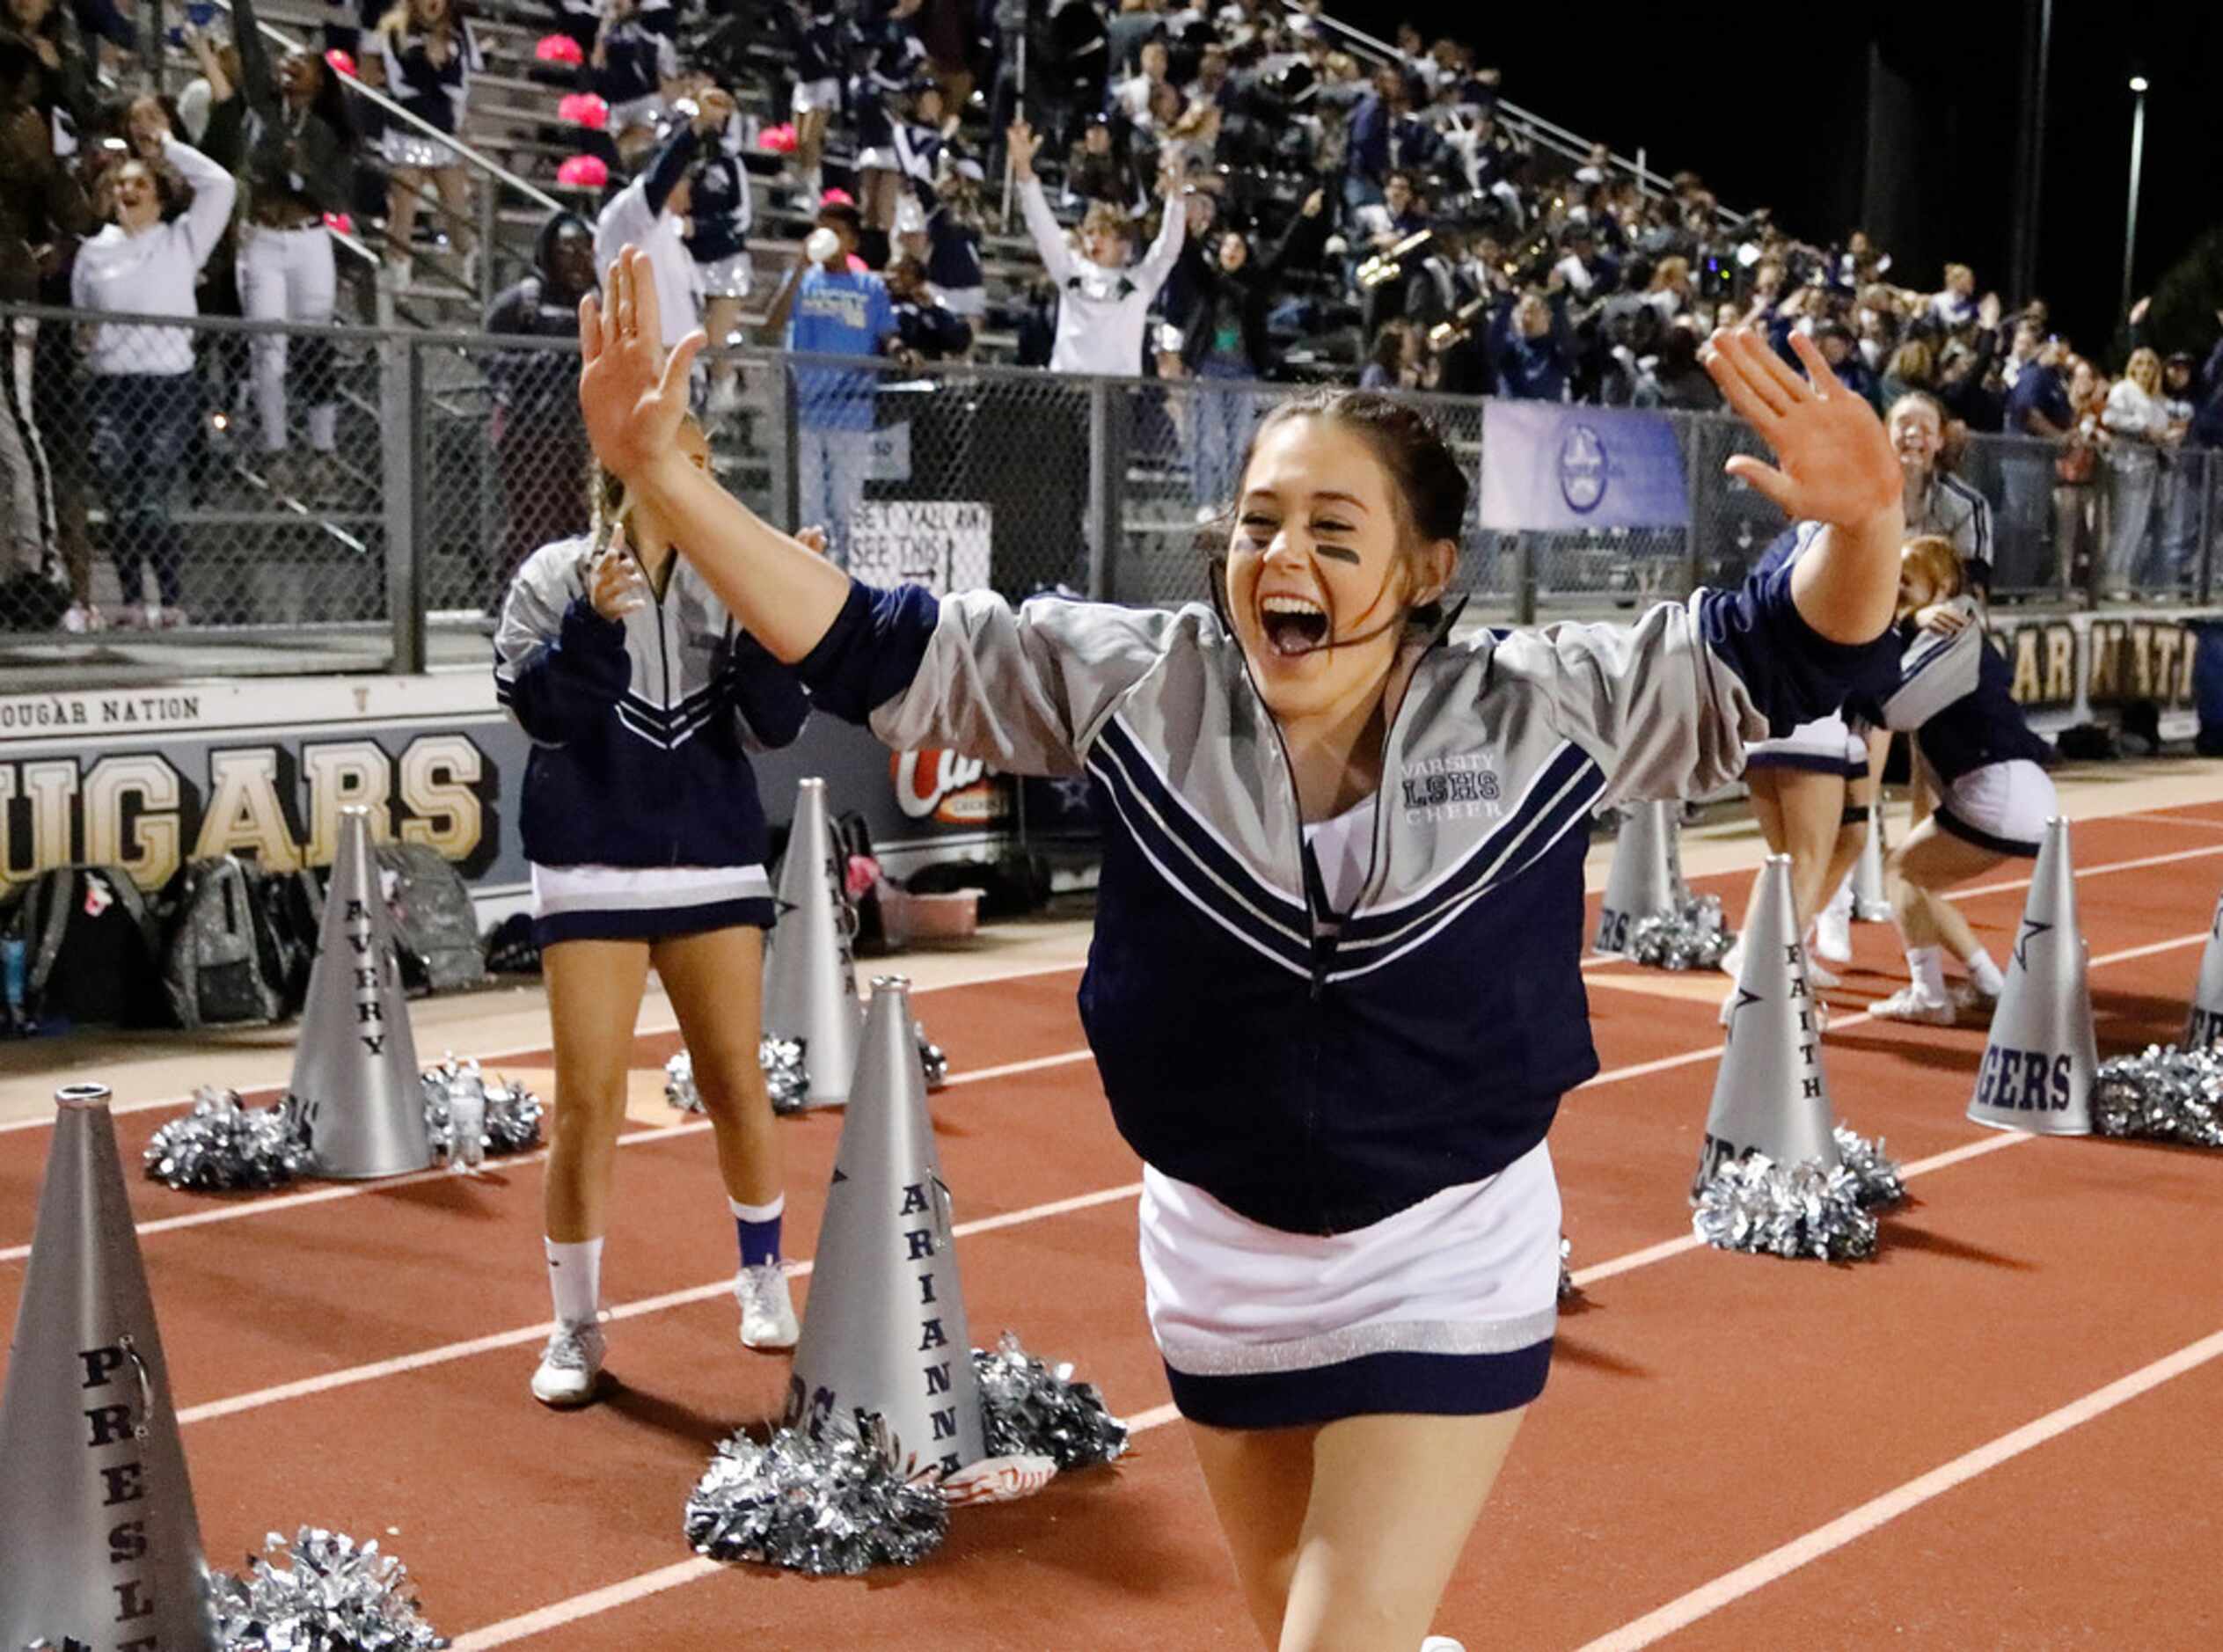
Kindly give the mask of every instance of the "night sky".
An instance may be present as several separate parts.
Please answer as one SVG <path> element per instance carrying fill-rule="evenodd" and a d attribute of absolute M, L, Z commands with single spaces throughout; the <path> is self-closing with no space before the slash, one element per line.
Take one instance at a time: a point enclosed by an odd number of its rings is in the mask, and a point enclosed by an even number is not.
<path fill-rule="evenodd" d="M 1860 219 L 1868 175 L 1890 185 L 1873 230 L 1897 256 L 1892 280 L 1933 290 L 1949 258 L 1975 266 L 1980 292 L 2007 281 L 2024 18 L 2037 0 L 1932 0 L 1905 6 L 1727 7 L 1717 0 L 1491 8 L 1428 0 L 1381 8 L 1330 0 L 1330 10 L 1385 35 L 1400 13 L 1427 31 L 1466 37 L 1503 70 L 1504 95 L 1539 114 L 1630 154 L 1641 143 L 1653 169 L 1699 171 L 1728 208 L 1773 207 L 1778 220 L 1803 239 L 1832 243 Z M 2055 0 L 2037 285 L 2078 347 L 2105 353 L 2118 319 L 2134 71 L 2151 78 L 2134 284 L 2141 293 L 2223 215 L 2223 9 L 2193 0 Z M 1840 25 L 1839 48 L 1824 53 L 1792 44 L 1825 18 Z M 1874 64 L 1890 88 L 1882 120 L 1873 118 Z"/>

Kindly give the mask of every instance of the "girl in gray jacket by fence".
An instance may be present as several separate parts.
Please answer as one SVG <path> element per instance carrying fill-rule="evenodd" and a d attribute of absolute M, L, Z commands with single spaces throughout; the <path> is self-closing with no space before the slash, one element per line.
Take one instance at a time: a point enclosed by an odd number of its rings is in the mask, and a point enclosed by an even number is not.
<path fill-rule="evenodd" d="M 1454 574 L 1468 483 L 1440 436 L 1411 407 L 1369 392 L 1322 393 L 1284 404 L 1263 420 L 1244 464 L 1218 603 L 1169 611 L 865 588 L 765 523 L 669 451 L 698 337 L 663 359 L 648 271 L 630 251 L 582 313 L 582 408 L 602 459 L 668 519 L 683 552 L 774 657 L 793 663 L 820 705 L 901 747 L 943 745 L 1013 771 L 1086 776 L 1104 837 L 1099 910 L 1079 1008 L 1117 1124 L 1145 1163 L 1141 1254 L 1150 1320 L 1261 1634 L 1283 1652 L 1409 1652 L 1420 1643 L 1527 1404 L 1541 1390 L 1553 1339 L 1560 1205 L 1543 1138 L 1561 1095 L 1596 1071 L 1581 989 L 1584 823 L 1598 802 L 1706 788 L 1736 774 L 1744 743 L 1892 676 L 1901 479 L 1877 416 L 1802 341 L 1803 379 L 1749 333 L 1716 334 L 1707 361 L 1727 398 L 1774 448 L 1780 468 L 1740 457 L 1732 469 L 1791 514 L 1824 523 L 1807 556 L 1744 587 L 1656 608 L 1634 625 L 1450 636 L 1442 603 Z"/>

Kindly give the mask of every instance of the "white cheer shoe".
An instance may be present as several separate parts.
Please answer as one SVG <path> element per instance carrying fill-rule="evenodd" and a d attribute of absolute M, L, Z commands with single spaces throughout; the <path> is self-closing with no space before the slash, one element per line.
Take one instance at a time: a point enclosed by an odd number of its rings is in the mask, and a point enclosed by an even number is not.
<path fill-rule="evenodd" d="M 607 1343 L 598 1323 L 575 1323 L 559 1320 L 531 1380 L 532 1393 L 542 1403 L 555 1408 L 572 1408 L 588 1404 L 596 1394 Z"/>

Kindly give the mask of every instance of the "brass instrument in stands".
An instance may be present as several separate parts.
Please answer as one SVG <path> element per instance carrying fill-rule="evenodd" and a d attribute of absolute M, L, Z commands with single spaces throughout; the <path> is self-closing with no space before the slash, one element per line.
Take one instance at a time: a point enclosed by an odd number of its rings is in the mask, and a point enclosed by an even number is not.
<path fill-rule="evenodd" d="M 1431 353 L 1440 355 L 1466 341 L 1488 314 L 1491 307 L 1491 298 L 1484 295 L 1469 301 L 1451 318 L 1431 327 L 1427 335 L 1427 344 Z"/>
<path fill-rule="evenodd" d="M 1436 238 L 1433 230 L 1424 230 L 1401 240 L 1387 251 L 1371 255 L 1361 263 L 1356 273 L 1356 283 L 1363 289 L 1370 290 L 1400 278 L 1405 272 L 1406 262 L 1425 249 Z"/>

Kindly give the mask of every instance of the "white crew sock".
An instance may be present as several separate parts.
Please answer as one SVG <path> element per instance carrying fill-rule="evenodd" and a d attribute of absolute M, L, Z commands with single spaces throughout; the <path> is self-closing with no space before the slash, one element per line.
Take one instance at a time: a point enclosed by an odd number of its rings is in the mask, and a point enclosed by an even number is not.
<path fill-rule="evenodd" d="M 1998 997 L 2003 990 L 2003 974 L 1985 949 L 1979 947 L 1968 959 L 1966 967 L 1970 978 L 1978 990 L 1987 997 Z"/>
<path fill-rule="evenodd" d="M 1932 1003 L 1947 1002 L 1943 976 L 1941 946 L 1933 946 L 1907 948 L 1905 954 L 1916 993 Z"/>
<path fill-rule="evenodd" d="M 558 1319 L 573 1324 L 590 1323 L 596 1318 L 600 1298 L 599 1275 L 604 1239 L 600 1237 L 576 1243 L 559 1243 L 549 1238 L 544 1240 L 554 1312 Z"/>

